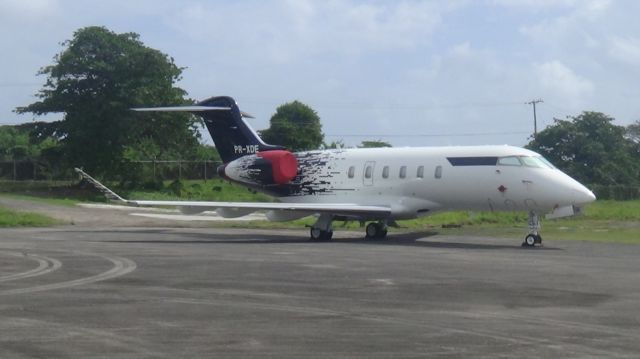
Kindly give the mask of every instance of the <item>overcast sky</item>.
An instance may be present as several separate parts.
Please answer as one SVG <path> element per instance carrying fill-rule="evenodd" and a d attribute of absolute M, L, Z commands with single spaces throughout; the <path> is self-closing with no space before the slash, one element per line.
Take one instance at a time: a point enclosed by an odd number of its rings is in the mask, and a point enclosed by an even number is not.
<path fill-rule="evenodd" d="M 279 1 L 207 1 L 117 0 L 103 1 L 49 0 L 0 0 L 0 70 L 0 125 L 32 121 L 32 115 L 15 115 L 13 108 L 33 102 L 45 78 L 34 75 L 40 67 L 51 64 L 53 56 L 62 50 L 60 42 L 71 38 L 74 31 L 85 26 L 102 25 L 116 32 L 139 32 L 142 42 L 175 58 L 177 65 L 187 68 L 180 84 L 194 100 L 216 95 L 231 95 L 243 110 L 257 117 L 250 122 L 255 129 L 268 128 L 268 121 L 278 105 L 297 99 L 312 106 L 320 115 L 328 141 L 342 139 L 351 146 L 365 139 L 383 139 L 397 146 L 491 144 L 525 145 L 533 129 L 532 107 L 523 103 L 540 97 L 545 101 L 537 106 L 539 129 L 552 123 L 554 117 L 561 118 L 587 110 L 600 111 L 616 118 L 616 124 L 625 125 L 640 119 L 640 1 L 621 0 L 336 1 L 283 0 Z"/>

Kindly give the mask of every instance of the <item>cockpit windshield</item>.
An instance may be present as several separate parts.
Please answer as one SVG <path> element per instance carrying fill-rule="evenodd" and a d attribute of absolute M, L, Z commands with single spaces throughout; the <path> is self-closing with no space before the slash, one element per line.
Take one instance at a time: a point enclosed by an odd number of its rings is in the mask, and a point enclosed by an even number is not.
<path fill-rule="evenodd" d="M 497 165 L 506 166 L 523 166 L 538 168 L 545 168 L 554 169 L 555 167 L 547 160 L 541 156 L 507 156 L 498 158 Z"/>
<path fill-rule="evenodd" d="M 531 167 L 542 168 L 548 168 L 552 169 L 555 168 L 554 166 L 541 156 L 530 157 L 528 156 L 520 156 L 521 161 L 525 164 L 525 166 Z"/>
<path fill-rule="evenodd" d="M 557 168 L 553 165 L 553 164 L 543 157 L 541 156 L 537 157 L 537 158 L 550 168 L 553 169 Z"/>
<path fill-rule="evenodd" d="M 497 163 L 498 165 L 511 166 L 521 166 L 522 164 L 518 158 L 517 156 L 506 156 L 508 157 L 503 157 L 499 158 Z"/>

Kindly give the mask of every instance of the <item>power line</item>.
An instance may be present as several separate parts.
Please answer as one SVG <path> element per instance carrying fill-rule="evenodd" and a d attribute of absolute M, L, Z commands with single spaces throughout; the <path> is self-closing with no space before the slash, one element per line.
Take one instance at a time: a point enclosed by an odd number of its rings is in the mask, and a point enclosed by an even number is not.
<path fill-rule="evenodd" d="M 520 101 L 487 102 L 477 101 L 462 102 L 458 103 L 425 104 L 388 102 L 352 101 L 338 101 L 322 100 L 318 101 L 308 100 L 304 100 L 303 102 L 315 108 L 348 109 L 361 110 L 365 109 L 378 110 L 425 111 L 432 110 L 449 110 L 454 109 L 502 107 L 520 105 Z M 246 100 L 242 100 L 242 105 L 251 104 L 269 104 L 280 103 L 283 101 L 277 100 L 264 100 L 254 99 Z"/>
<path fill-rule="evenodd" d="M 374 138 L 397 137 L 459 137 L 482 136 L 507 135 L 515 135 L 530 134 L 526 131 L 511 131 L 509 132 L 495 132 L 473 133 L 448 133 L 420 134 L 325 134 L 325 136 L 332 137 L 369 137 Z"/>

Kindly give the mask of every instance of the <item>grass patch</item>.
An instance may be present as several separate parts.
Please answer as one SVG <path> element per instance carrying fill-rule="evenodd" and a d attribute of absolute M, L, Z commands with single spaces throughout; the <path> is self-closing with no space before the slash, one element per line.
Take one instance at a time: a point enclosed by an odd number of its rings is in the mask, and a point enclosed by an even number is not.
<path fill-rule="evenodd" d="M 138 189 L 122 188 L 116 183 L 107 183 L 106 185 L 122 196 L 128 199 L 149 200 L 185 200 L 218 201 L 273 202 L 272 198 L 264 194 L 251 191 L 244 187 L 219 179 L 206 180 L 165 181 L 157 184 L 148 189 Z M 105 197 L 92 187 L 80 188 L 77 181 L 0 181 L 0 194 L 8 195 L 12 197 L 59 205 L 72 206 L 79 202 L 106 202 Z"/>
<path fill-rule="evenodd" d="M 33 195 L 19 194 L 12 194 L 0 193 L 0 196 L 17 199 L 49 204 L 63 206 L 68 207 L 72 207 L 81 201 L 77 199 L 67 198 L 63 198 L 45 197 Z"/>
<path fill-rule="evenodd" d="M 577 220 L 575 221 L 588 220 L 599 220 L 622 221 L 640 221 L 640 200 L 623 201 L 607 200 L 598 200 L 586 206 L 583 216 L 578 216 L 570 220 Z"/>
<path fill-rule="evenodd" d="M 541 232 L 544 239 L 571 240 L 582 240 L 604 242 L 631 243 L 640 243 L 640 200 L 628 201 L 598 200 L 586 206 L 582 215 L 572 217 L 549 220 L 542 219 L 542 227 Z M 457 211 L 439 213 L 414 220 L 403 221 L 399 224 L 409 230 L 435 230 L 439 233 L 444 234 L 493 236 L 508 238 L 523 238 L 527 232 L 527 217 L 526 213 L 510 212 L 478 212 Z"/>
<path fill-rule="evenodd" d="M 60 223 L 54 219 L 41 214 L 15 211 L 0 206 L 0 227 L 4 228 L 9 227 L 44 227 L 54 225 Z"/>
<path fill-rule="evenodd" d="M 272 198 L 264 194 L 249 190 L 247 188 L 219 179 L 206 180 L 199 180 L 165 181 L 161 190 L 139 190 L 139 189 L 121 192 L 129 199 L 150 200 L 189 200 L 212 201 L 254 202 L 273 202 Z"/>
<path fill-rule="evenodd" d="M 97 202 L 105 202 L 106 200 L 103 195 L 99 193 L 92 188 L 80 188 L 77 181 L 0 181 L 0 195 L 18 199 L 23 199 L 43 203 L 66 206 L 72 206 L 79 202 L 84 202 L 88 201 Z"/>

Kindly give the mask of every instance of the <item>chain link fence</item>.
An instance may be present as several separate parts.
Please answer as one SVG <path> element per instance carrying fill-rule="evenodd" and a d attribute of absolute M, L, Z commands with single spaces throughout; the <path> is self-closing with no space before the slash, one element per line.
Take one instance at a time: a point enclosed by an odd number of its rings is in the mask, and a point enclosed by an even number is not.
<path fill-rule="evenodd" d="M 123 163 L 127 173 L 135 174 L 144 181 L 173 180 L 206 180 L 218 177 L 217 169 L 222 163 L 218 161 L 203 160 L 197 161 L 169 160 L 147 160 L 145 161 L 132 161 Z M 41 162 L 25 160 L 18 160 L 16 161 L 0 161 L 0 180 L 25 181 L 68 181 L 77 179 L 77 175 L 72 168 L 68 168 Z"/>

